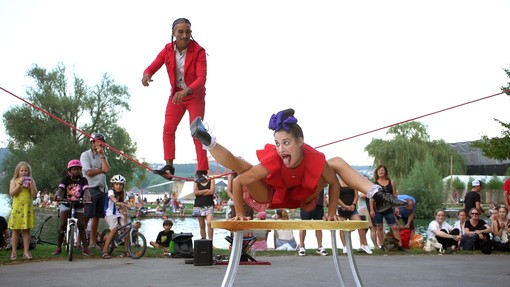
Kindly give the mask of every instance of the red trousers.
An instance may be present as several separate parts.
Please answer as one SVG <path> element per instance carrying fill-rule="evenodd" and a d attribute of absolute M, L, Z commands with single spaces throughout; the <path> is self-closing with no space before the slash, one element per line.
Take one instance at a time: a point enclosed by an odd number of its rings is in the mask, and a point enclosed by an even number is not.
<path fill-rule="evenodd" d="M 197 97 L 193 95 L 185 96 L 181 104 L 174 104 L 172 101 L 172 97 L 170 97 L 166 108 L 163 132 L 164 160 L 171 160 L 175 159 L 175 154 L 176 150 L 175 143 L 175 135 L 178 125 L 182 119 L 187 110 L 189 114 L 189 121 L 190 125 L 195 118 L 199 116 L 204 120 L 205 106 L 205 100 L 203 96 Z M 197 160 L 197 170 L 201 170 L 208 171 L 209 167 L 207 156 L 207 151 L 202 149 L 202 145 L 200 141 L 193 139 L 194 142 Z"/>

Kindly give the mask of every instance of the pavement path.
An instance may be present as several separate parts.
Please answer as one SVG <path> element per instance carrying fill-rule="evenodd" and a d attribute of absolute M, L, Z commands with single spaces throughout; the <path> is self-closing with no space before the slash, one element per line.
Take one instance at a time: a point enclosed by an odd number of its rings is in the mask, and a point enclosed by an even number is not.
<path fill-rule="evenodd" d="M 7 264 L 0 266 L 0 286 L 58 287 L 63 286 L 85 287 L 96 286 L 133 286 L 142 287 L 165 286 L 191 287 L 202 286 L 220 286 L 227 267 L 226 265 L 200 266 L 185 263 L 184 259 L 160 258 L 143 258 L 136 260 L 129 258 L 114 258 L 110 260 L 92 258 L 88 259 L 78 259 L 72 262 L 60 260 Z M 510 286 L 510 255 L 433 255 L 355 256 L 364 286 L 460 286 L 464 287 L 495 286 Z M 240 266 L 234 286 L 313 286 L 319 287 L 339 286 L 331 256 L 324 257 L 318 256 L 281 256 L 279 257 L 255 257 L 261 261 L 269 261 L 272 265 L 258 265 Z M 340 261 L 347 286 L 355 286 L 349 267 L 346 256 L 341 256 Z"/>

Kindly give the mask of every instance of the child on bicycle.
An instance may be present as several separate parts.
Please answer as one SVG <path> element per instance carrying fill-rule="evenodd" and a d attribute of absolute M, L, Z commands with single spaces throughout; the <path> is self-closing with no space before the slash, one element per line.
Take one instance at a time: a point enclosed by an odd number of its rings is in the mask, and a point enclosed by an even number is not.
<path fill-rule="evenodd" d="M 56 201 L 66 200 L 71 201 L 76 201 L 89 198 L 89 200 L 84 200 L 85 202 L 90 201 L 90 194 L 88 190 L 88 181 L 82 174 L 82 166 L 80 160 L 74 159 L 69 161 L 67 165 L 68 174 L 64 177 L 59 185 L 56 197 Z M 76 219 L 79 232 L 79 236 L 84 248 L 83 249 L 82 254 L 88 256 L 93 255 L 88 246 L 88 242 L 86 239 L 84 210 L 84 203 L 75 203 L 74 206 Z M 60 203 L 59 209 L 60 225 L 57 242 L 57 247 L 52 254 L 58 256 L 61 252 L 61 248 L 67 226 L 67 220 L 70 215 L 70 203 Z"/>
<path fill-rule="evenodd" d="M 126 218 L 127 214 L 126 203 L 124 202 L 125 198 L 125 194 L 124 187 L 127 180 L 121 175 L 116 175 L 111 178 L 112 187 L 108 192 L 108 199 L 105 212 L 105 219 L 109 226 L 110 232 L 107 237 L 103 246 L 101 257 L 104 259 L 110 259 L 111 257 L 108 253 L 108 249 L 112 241 L 116 234 L 119 227 L 127 223 Z M 124 251 L 123 256 L 128 256 L 128 246 L 129 234 L 124 237 Z"/>

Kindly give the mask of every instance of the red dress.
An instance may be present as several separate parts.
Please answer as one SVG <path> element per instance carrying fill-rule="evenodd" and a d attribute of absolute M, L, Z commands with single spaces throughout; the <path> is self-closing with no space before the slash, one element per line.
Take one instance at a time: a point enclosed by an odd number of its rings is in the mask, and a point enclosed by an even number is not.
<path fill-rule="evenodd" d="M 305 206 L 304 201 L 311 195 L 315 193 L 319 181 L 326 161 L 324 154 L 317 151 L 307 144 L 303 144 L 303 159 L 298 167 L 290 169 L 285 166 L 274 145 L 270 144 L 266 144 L 265 149 L 257 151 L 257 156 L 260 162 L 269 172 L 266 178 L 266 182 L 269 190 L 273 192 L 269 208 L 297 208 Z M 247 204 L 252 205 L 247 199 Z M 257 211 L 257 206 L 253 206 Z"/>

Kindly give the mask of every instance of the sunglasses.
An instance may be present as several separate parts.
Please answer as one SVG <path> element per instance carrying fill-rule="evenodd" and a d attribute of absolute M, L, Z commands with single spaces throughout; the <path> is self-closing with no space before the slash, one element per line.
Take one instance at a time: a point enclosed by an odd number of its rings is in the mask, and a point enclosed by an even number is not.
<path fill-rule="evenodd" d="M 471 213 L 471 215 L 479 215 L 479 213 Z"/>

